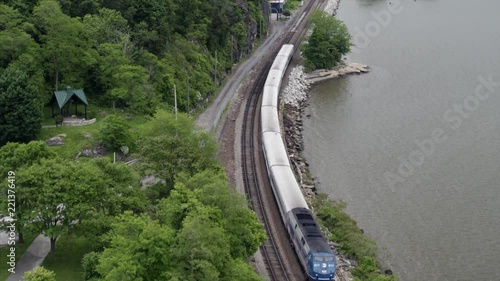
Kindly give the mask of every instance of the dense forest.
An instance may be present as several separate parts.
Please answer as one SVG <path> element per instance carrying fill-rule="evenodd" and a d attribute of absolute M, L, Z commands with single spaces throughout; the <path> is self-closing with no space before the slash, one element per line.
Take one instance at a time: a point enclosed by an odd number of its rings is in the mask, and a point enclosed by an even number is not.
<path fill-rule="evenodd" d="M 261 34 L 266 34 L 266 0 L 213 0 L 209 1 L 151 0 L 0 0 L 0 160 L 0 178 L 5 184 L 0 186 L 0 217 L 7 213 L 7 196 L 15 189 L 16 213 L 11 215 L 16 221 L 18 261 L 26 247 L 41 233 L 49 237 L 51 251 L 43 264 L 50 272 L 39 269 L 24 277 L 29 280 L 262 280 L 246 262 L 266 238 L 262 226 L 247 205 L 245 198 L 230 187 L 217 158 L 217 143 L 213 135 L 197 130 L 192 117 L 185 113 L 204 106 L 233 65 L 253 48 Z M 67 87 L 83 88 L 91 104 L 102 109 L 95 124 L 83 127 L 41 128 L 41 120 L 51 114 L 41 110 L 49 103 L 53 91 Z M 113 152 L 122 152 L 125 146 L 139 163 L 131 166 L 111 161 Z M 74 157 L 84 149 L 93 149 L 104 146 L 108 153 L 94 159 Z M 52 148 L 40 140 L 57 133 L 64 135 L 66 144 Z M 161 182 L 146 188 L 138 180 L 147 175 L 153 176 Z M 177 95 L 177 104 L 181 113 L 173 114 L 175 87 Z M 0 247 L 0 260 L 4 265 L 7 248 Z M 107 113 L 111 106 L 122 109 Z M 37 279 L 38 274 L 50 276 L 45 279 Z M 6 277 L 7 271 L 1 271 L 0 278 Z"/>
<path fill-rule="evenodd" d="M 83 88 L 92 101 L 108 107 L 115 103 L 117 107 L 126 107 L 139 113 L 152 114 L 160 104 L 164 109 L 173 106 L 174 84 L 177 89 L 178 106 L 180 110 L 187 111 L 201 105 L 210 96 L 233 64 L 250 51 L 260 34 L 265 34 L 267 24 L 265 15 L 267 4 L 262 0 L 214 0 L 208 1 L 150 0 L 0 0 L 0 73 L 7 69 L 25 71 L 31 86 L 36 88 L 41 102 L 46 105 L 53 91 L 69 85 L 73 88 Z"/>

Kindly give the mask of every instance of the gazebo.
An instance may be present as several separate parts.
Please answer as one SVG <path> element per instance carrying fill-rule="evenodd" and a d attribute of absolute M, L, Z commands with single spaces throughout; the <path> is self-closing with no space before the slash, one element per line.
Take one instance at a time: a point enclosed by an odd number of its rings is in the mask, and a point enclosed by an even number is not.
<path fill-rule="evenodd" d="M 85 119 L 87 119 L 87 110 L 88 102 L 84 93 L 83 89 L 73 89 L 68 85 L 65 90 L 54 91 L 51 100 L 52 113 L 52 117 L 55 117 L 54 110 L 54 105 L 56 101 L 59 108 L 59 114 L 63 117 L 63 109 L 66 104 L 71 100 L 72 100 L 75 106 L 75 115 L 78 115 L 78 103 L 82 103 L 85 108 Z M 66 108 L 68 115 L 69 113 L 69 108 Z"/>

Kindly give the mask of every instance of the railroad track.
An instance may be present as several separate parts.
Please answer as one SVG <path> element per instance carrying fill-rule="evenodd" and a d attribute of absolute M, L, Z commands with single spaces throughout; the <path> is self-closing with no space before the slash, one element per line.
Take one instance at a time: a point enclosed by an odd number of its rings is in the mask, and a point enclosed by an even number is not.
<path fill-rule="evenodd" d="M 243 121 L 242 144 L 242 153 L 243 175 L 245 190 L 247 197 L 251 203 L 256 214 L 261 221 L 265 226 L 268 239 L 261 247 L 261 250 L 268 273 L 272 281 L 277 280 L 290 280 L 284 264 L 274 236 L 272 232 L 268 215 L 265 210 L 264 203 L 262 199 L 262 192 L 259 187 L 255 155 L 255 151 L 260 151 L 258 146 L 255 145 L 254 133 L 257 110 L 259 95 L 257 91 L 259 87 L 255 86 L 252 90 L 248 98 Z M 256 85 L 264 85 L 266 77 L 265 75 L 259 75 Z M 269 71 L 270 65 L 267 68 Z"/>
<path fill-rule="evenodd" d="M 286 239 L 287 242 L 289 237 L 279 237 L 279 235 L 271 230 L 271 224 L 270 214 L 267 213 L 265 206 L 257 172 L 256 157 L 259 157 L 260 151 L 259 139 L 254 137 L 259 133 L 258 123 L 258 113 L 259 98 L 261 94 L 269 71 L 273 61 L 283 44 L 296 44 L 303 33 L 298 31 L 304 29 L 306 20 L 311 10 L 321 5 L 323 1 L 316 1 L 310 0 L 304 8 L 301 16 L 293 19 L 284 35 L 275 43 L 260 69 L 261 70 L 249 93 L 246 98 L 247 99 L 244 113 L 241 138 L 241 157 L 243 180 L 246 194 L 252 205 L 253 209 L 261 222 L 265 225 L 268 239 L 261 247 L 261 250 L 269 277 L 272 281 L 283 280 L 291 281 L 295 280 L 285 266 L 282 254 L 277 244 L 277 239 Z M 279 213 L 278 207 L 275 207 L 273 212 Z M 265 180 L 269 181 L 266 175 Z M 267 194 L 273 194 L 272 191 Z M 280 219 L 278 223 L 282 223 Z"/>

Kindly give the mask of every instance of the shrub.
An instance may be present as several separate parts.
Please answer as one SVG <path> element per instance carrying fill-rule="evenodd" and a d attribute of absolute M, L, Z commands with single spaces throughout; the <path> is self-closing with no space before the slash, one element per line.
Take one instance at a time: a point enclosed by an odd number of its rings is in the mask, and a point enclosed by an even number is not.
<path fill-rule="evenodd" d="M 82 259 L 82 265 L 84 273 L 83 276 L 84 280 L 96 280 L 100 278 L 101 277 L 99 273 L 97 271 L 97 267 L 99 263 L 99 256 L 101 255 L 95 252 L 91 252 L 86 254 L 85 254 Z"/>
<path fill-rule="evenodd" d="M 26 281 L 55 281 L 55 273 L 42 267 L 38 266 L 33 271 L 29 271 L 24 274 L 23 279 Z"/>
<path fill-rule="evenodd" d="M 125 146 L 131 147 L 133 143 L 133 138 L 130 129 L 130 125 L 122 117 L 112 114 L 105 117 L 103 121 L 103 127 L 99 130 L 97 138 L 107 148 L 115 152 L 120 152 L 122 147 Z"/>
<path fill-rule="evenodd" d="M 326 194 L 318 194 L 314 203 L 314 207 L 318 218 L 323 225 L 328 228 L 331 233 L 330 239 L 340 244 L 340 252 L 358 261 L 358 267 L 351 271 L 355 277 L 355 281 L 396 281 L 398 276 L 392 275 L 385 275 L 381 273 L 379 268 L 376 263 L 377 255 L 377 248 L 375 242 L 371 239 L 365 236 L 354 220 L 350 216 L 344 212 L 346 206 L 346 202 L 330 200 Z"/>

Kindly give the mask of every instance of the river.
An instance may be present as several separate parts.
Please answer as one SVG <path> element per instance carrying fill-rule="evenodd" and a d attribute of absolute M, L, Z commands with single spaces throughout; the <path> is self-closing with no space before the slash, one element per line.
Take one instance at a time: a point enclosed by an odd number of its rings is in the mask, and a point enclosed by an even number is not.
<path fill-rule="evenodd" d="M 311 88 L 310 104 L 304 113 L 311 116 L 304 119 L 304 154 L 310 164 L 310 169 L 320 182 L 318 190 L 329 194 L 331 198 L 347 201 L 347 211 L 358 223 L 365 233 L 377 241 L 380 251 L 381 260 L 405 281 L 422 280 L 500 280 L 500 10 L 500 0 L 400 0 L 342 0 L 337 16 L 346 23 L 357 46 L 347 60 L 367 64 L 371 67 L 371 73 L 326 81 Z"/>

